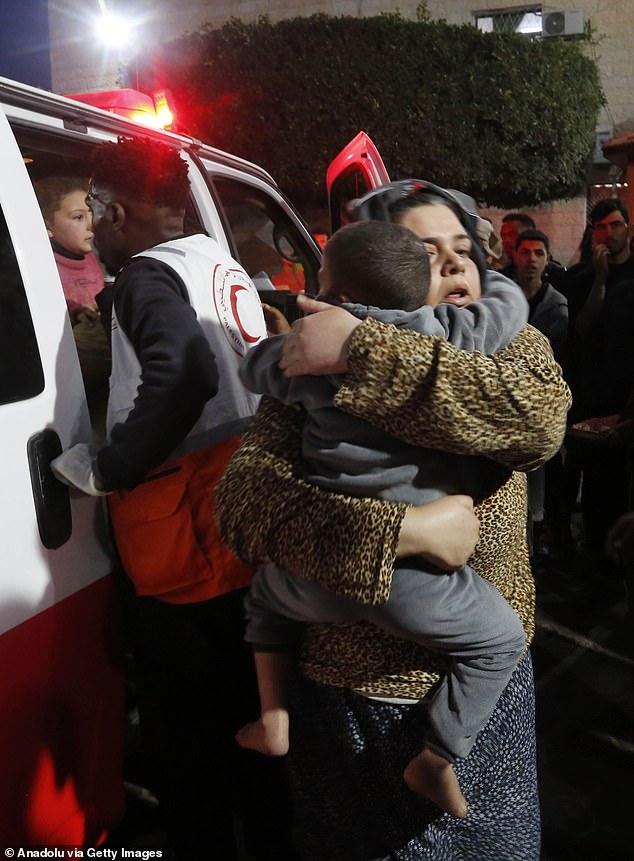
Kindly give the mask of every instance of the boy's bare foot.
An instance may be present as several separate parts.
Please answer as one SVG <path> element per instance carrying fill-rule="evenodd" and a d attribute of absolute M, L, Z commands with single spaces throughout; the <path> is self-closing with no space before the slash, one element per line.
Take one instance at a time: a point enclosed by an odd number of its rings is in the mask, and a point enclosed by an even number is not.
<path fill-rule="evenodd" d="M 241 747 L 254 750 L 268 756 L 283 756 L 289 752 L 289 719 L 288 712 L 284 709 L 277 709 L 265 713 L 256 721 L 246 725 L 236 733 L 236 741 Z"/>
<path fill-rule="evenodd" d="M 403 777 L 410 790 L 432 801 L 442 810 L 458 818 L 465 818 L 467 814 L 467 805 L 459 785 L 453 766 L 445 759 L 426 746 L 421 752 L 409 762 L 403 773 Z"/>

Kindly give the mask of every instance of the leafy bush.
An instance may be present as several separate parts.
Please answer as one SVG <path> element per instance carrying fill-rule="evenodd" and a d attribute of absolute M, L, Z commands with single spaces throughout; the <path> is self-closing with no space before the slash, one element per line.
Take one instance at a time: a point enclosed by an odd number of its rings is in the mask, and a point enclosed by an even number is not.
<path fill-rule="evenodd" d="M 393 179 L 418 176 L 467 191 L 482 202 L 507 208 L 574 196 L 586 182 L 594 146 L 596 119 L 603 98 L 596 64 L 583 53 L 583 41 L 532 39 L 514 34 L 483 34 L 471 25 L 455 26 L 421 17 L 418 21 L 406 20 L 396 13 L 367 18 L 331 17 L 322 14 L 272 23 L 265 17 L 251 24 L 232 19 L 220 29 L 207 28 L 164 46 L 160 66 L 164 70 L 162 84 L 172 89 L 183 128 L 193 135 L 265 166 L 290 196 L 306 204 L 323 202 L 325 169 L 334 155 L 362 128 L 373 138 Z M 150 60 L 140 65 L 149 74 Z"/>

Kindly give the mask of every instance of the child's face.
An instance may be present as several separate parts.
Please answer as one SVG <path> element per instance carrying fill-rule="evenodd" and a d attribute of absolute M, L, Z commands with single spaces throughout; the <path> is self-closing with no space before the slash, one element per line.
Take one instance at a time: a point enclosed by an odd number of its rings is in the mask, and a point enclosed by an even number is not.
<path fill-rule="evenodd" d="M 472 242 L 456 215 L 449 207 L 442 205 L 423 205 L 408 210 L 399 217 L 398 222 L 411 230 L 424 240 L 429 255 L 430 269 L 430 286 L 424 304 L 434 307 L 442 303 L 463 307 L 480 298 L 481 294 L 480 276 L 476 264 L 471 258 Z"/>
<path fill-rule="evenodd" d="M 80 189 L 63 196 L 60 205 L 47 224 L 49 236 L 69 252 L 79 255 L 87 255 L 92 249 L 92 214 L 85 201 L 86 193 Z"/>

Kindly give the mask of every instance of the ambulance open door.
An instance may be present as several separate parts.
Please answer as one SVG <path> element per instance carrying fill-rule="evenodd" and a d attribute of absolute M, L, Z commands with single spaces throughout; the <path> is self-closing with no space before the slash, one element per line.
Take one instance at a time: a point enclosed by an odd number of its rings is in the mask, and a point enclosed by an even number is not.
<path fill-rule="evenodd" d="M 326 177 L 332 233 L 347 222 L 346 204 L 351 200 L 362 196 L 369 191 L 390 182 L 387 170 L 375 145 L 365 132 L 360 131 L 341 151 L 329 165 Z"/>

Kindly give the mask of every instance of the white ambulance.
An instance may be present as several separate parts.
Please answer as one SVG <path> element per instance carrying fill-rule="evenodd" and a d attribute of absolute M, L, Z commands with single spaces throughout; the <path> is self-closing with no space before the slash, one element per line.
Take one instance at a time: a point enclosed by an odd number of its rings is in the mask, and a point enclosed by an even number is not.
<path fill-rule="evenodd" d="M 243 264 L 258 286 L 316 292 L 320 250 L 310 232 L 267 173 L 256 166 L 185 137 L 141 126 L 135 121 L 105 110 L 0 78 L 0 427 L 3 451 L 0 485 L 0 847 L 48 846 L 84 847 L 96 845 L 121 818 L 124 802 L 121 774 L 124 721 L 124 695 L 120 621 L 105 518 L 100 501 L 72 492 L 53 478 L 48 465 L 57 453 L 75 443 L 91 441 L 91 424 L 73 332 L 53 255 L 31 183 L 42 177 L 71 173 L 88 176 L 90 152 L 98 143 L 121 136 L 153 136 L 178 149 L 189 164 L 192 191 L 187 213 L 188 228 L 202 227 Z"/>

